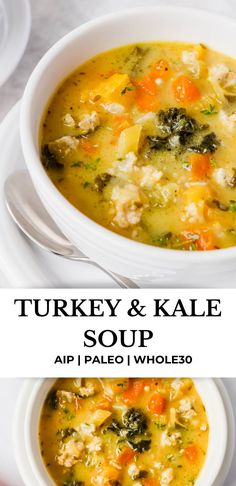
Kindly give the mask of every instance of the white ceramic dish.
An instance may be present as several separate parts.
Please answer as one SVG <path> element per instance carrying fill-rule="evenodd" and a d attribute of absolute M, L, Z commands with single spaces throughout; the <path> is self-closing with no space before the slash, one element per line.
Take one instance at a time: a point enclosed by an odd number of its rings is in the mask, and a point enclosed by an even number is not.
<path fill-rule="evenodd" d="M 14 425 L 14 443 L 17 463 L 21 475 L 26 485 L 27 486 L 32 486 L 32 477 L 36 481 L 36 485 L 45 486 L 52 486 L 54 483 L 50 478 L 43 463 L 40 452 L 38 436 L 38 426 L 43 403 L 48 392 L 54 381 L 53 379 L 27 380 L 23 387 L 17 404 Z M 200 380 L 194 380 L 198 391 L 202 397 L 208 416 L 210 428 L 209 445 L 205 464 L 195 486 L 222 486 L 229 469 L 234 448 L 234 426 L 232 420 L 232 410 L 229 404 L 226 407 L 225 392 L 224 388 L 220 391 L 215 381 L 210 379 L 204 379 Z"/>
<path fill-rule="evenodd" d="M 25 50 L 29 37 L 31 25 L 31 16 L 29 0 L 0 0 L 0 64 L 1 68 L 0 73 L 0 86 L 3 85 L 15 69 L 19 62 Z"/>
<path fill-rule="evenodd" d="M 20 107 L 18 103 L 9 113 L 0 126 L 1 166 L 0 191 L 0 216 L 2 235 L 0 241 L 0 287 L 13 287 L 34 288 L 38 287 L 67 288 L 107 288 L 114 287 L 114 282 L 103 272 L 96 268 L 86 264 L 67 260 L 42 250 L 33 243 L 25 238 L 13 222 L 6 208 L 4 198 L 4 183 L 9 174 L 17 170 L 26 169 L 20 143 L 19 128 L 19 115 Z M 236 272 L 222 272 L 219 279 L 212 275 L 207 275 L 202 283 L 202 275 L 195 276 L 190 271 L 184 280 L 188 287 L 223 288 L 236 288 Z M 171 275 L 163 281 L 162 277 L 144 281 L 140 279 L 138 283 L 142 287 L 180 287 L 177 275 Z"/>
<path fill-rule="evenodd" d="M 26 87 L 21 110 L 21 140 L 26 163 L 38 193 L 49 212 L 61 229 L 75 245 L 102 265 L 122 274 L 151 281 L 168 279 L 174 276 L 182 287 L 187 281 L 190 272 L 196 278 L 201 278 L 203 284 L 207 275 L 216 276 L 223 271 L 233 272 L 236 268 L 236 248 L 232 248 L 207 252 L 185 252 L 163 249 L 138 243 L 120 236 L 102 227 L 88 218 L 70 204 L 58 191 L 48 177 L 42 166 L 39 156 L 38 131 L 42 115 L 49 99 L 56 87 L 69 73 L 86 60 L 100 52 L 120 45 L 139 41 L 162 40 L 177 40 L 206 43 L 211 47 L 226 54 L 236 57 L 236 24 L 230 19 L 203 11 L 170 7 L 156 7 L 129 10 L 99 18 L 83 25 L 59 41 L 43 58 L 34 71 Z"/>
<path fill-rule="evenodd" d="M 25 237 L 13 222 L 6 208 L 4 197 L 4 186 L 7 176 L 15 171 L 25 169 L 24 159 L 22 154 L 19 133 L 19 115 L 20 107 L 18 102 L 9 113 L 0 126 L 1 166 L 0 189 L 0 215 L 2 235 L 0 239 L 0 287 L 47 288 L 66 288 L 70 287 L 75 288 L 105 288 L 114 287 L 115 283 L 103 272 L 93 266 L 78 262 L 67 260 L 42 250 Z M 232 287 L 236 287 L 236 280 L 232 283 Z"/>
<path fill-rule="evenodd" d="M 0 189 L 0 218 L 2 231 L 0 241 L 0 287 L 13 287 L 34 288 L 39 287 L 66 288 L 70 287 L 77 288 L 109 288 L 115 286 L 114 282 L 103 272 L 92 266 L 78 262 L 70 261 L 42 250 L 23 236 L 11 219 L 5 205 L 4 196 L 4 184 L 6 179 L 12 172 L 26 168 L 21 148 L 19 132 L 19 115 L 20 107 L 18 103 L 9 113 L 0 126 L 1 166 Z M 184 283 L 187 287 L 230 288 L 236 288 L 236 272 L 221 272 L 220 279 L 213 275 L 206 276 L 203 283 L 201 275 L 197 276 L 188 271 Z M 179 287 L 178 275 L 171 275 L 163 280 L 162 276 L 156 279 L 137 282 L 142 287 Z"/>

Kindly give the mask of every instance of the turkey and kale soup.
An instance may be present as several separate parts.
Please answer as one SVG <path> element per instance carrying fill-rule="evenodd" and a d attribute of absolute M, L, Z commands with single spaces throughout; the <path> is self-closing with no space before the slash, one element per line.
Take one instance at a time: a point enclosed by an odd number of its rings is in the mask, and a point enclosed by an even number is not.
<path fill-rule="evenodd" d="M 208 424 L 206 411 L 191 379 L 158 379 L 60 379 L 56 381 L 43 406 L 40 424 L 40 444 L 43 460 L 56 485 L 62 486 L 193 486 L 204 464 L 208 445 Z"/>
<path fill-rule="evenodd" d="M 181 250 L 209 250 L 228 247 L 236 245 L 236 64 L 235 60 L 213 51 L 206 46 L 177 43 L 147 43 L 118 48 L 102 54 L 90 60 L 81 66 L 64 81 L 52 99 L 42 123 L 41 133 L 42 161 L 51 179 L 64 196 L 77 208 L 99 224 L 124 236 L 143 243 Z"/>

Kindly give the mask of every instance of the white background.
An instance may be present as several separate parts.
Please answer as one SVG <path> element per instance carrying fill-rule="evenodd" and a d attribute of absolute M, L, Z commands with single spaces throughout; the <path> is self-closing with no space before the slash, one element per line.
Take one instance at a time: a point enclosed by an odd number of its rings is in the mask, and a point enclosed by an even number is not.
<path fill-rule="evenodd" d="M 191 313 L 190 306 L 191 299 L 197 299 L 196 307 L 198 315 L 207 312 L 207 299 L 219 299 L 217 314 L 222 313 L 221 317 L 179 317 L 179 312 L 177 317 L 153 317 L 155 313 L 155 299 L 162 301 L 169 299 L 166 309 L 172 314 L 179 298 L 179 289 L 143 289 L 131 290 L 111 289 L 107 290 L 97 289 L 52 289 L 22 290 L 2 289 L 0 296 L 1 313 L 5 316 L 0 345 L 0 377 L 75 376 L 73 375 L 92 376 L 145 376 L 167 376 L 213 377 L 236 377 L 235 348 L 235 289 L 217 289 L 181 290 L 181 300 L 187 312 Z M 193 356 L 193 364 L 167 364 L 159 366 L 152 364 L 146 366 L 134 364 L 128 368 L 125 360 L 121 365 L 91 364 L 78 368 L 76 360 L 68 365 L 53 365 L 57 355 L 72 355 L 77 357 L 77 354 L 106 356 L 113 355 L 162 355 L 166 356 L 177 355 Z M 154 337 L 148 341 L 148 348 L 140 348 L 138 340 L 134 347 L 123 347 L 118 343 L 112 347 L 104 347 L 99 344 L 92 348 L 84 347 L 84 331 L 93 329 L 97 335 L 104 330 L 108 330 L 108 340 L 105 344 L 111 343 L 109 328 L 120 336 L 119 330 L 124 330 L 129 340 L 125 343 L 130 344 L 132 330 L 152 330 Z M 104 313 L 104 317 L 53 317 L 54 303 L 56 299 L 66 299 L 69 313 L 71 313 L 71 298 L 79 302 L 83 299 L 87 300 L 82 307 L 87 316 L 90 312 L 90 300 L 97 299 L 96 304 L 100 306 L 96 314 Z M 46 317 L 35 317 L 34 308 L 30 303 L 26 304 L 27 317 L 17 317 L 21 310 L 19 303 L 14 306 L 14 299 L 40 299 L 40 314 L 46 314 L 46 299 L 50 299 L 50 315 Z M 138 299 L 147 317 L 130 317 L 128 313 L 132 300 Z M 111 299 L 114 305 L 117 299 L 122 299 L 117 308 L 117 317 L 109 317 L 110 310 L 104 299 Z M 135 333 L 139 338 L 139 332 Z"/>

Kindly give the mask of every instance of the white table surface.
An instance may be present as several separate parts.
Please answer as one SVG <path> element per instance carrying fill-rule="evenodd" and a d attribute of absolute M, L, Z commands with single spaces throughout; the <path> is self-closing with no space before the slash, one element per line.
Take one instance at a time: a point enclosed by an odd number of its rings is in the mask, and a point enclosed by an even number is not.
<path fill-rule="evenodd" d="M 173 5 L 204 8 L 236 17 L 236 0 L 118 0 L 71 0 L 31 0 L 32 14 L 32 30 L 28 46 L 23 58 L 15 72 L 0 90 L 0 121 L 22 95 L 26 81 L 38 61 L 49 47 L 63 35 L 80 24 L 93 17 L 125 8 L 146 5 Z M 15 403 L 21 384 L 22 380 L 1 380 L 0 397 L 0 486 L 19 486 L 23 485 L 16 468 L 12 447 L 12 420 Z M 236 410 L 236 380 L 224 380 Z M 236 460 L 229 477 L 224 486 L 236 486 Z M 4 277 L 0 277 L 0 288 L 5 285 Z"/>

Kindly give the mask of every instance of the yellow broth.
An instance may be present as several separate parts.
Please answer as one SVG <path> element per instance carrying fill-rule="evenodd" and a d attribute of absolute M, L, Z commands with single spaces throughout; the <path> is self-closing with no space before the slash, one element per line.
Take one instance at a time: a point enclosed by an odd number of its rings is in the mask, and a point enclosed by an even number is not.
<path fill-rule="evenodd" d="M 236 61 L 201 44 L 155 42 L 121 47 L 99 55 L 82 65 L 65 80 L 53 96 L 43 119 L 40 134 L 42 161 L 52 181 L 69 202 L 96 222 L 117 233 L 143 243 L 181 250 L 209 250 L 234 246 L 236 242 L 236 170 L 235 151 L 236 129 Z"/>
<path fill-rule="evenodd" d="M 208 421 L 204 405 L 191 379 L 99 379 L 95 379 L 58 379 L 48 395 L 43 406 L 40 423 L 39 436 L 42 457 L 49 473 L 57 486 L 166 486 L 193 486 L 203 466 L 207 453 L 209 430 Z"/>

